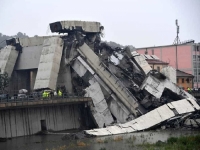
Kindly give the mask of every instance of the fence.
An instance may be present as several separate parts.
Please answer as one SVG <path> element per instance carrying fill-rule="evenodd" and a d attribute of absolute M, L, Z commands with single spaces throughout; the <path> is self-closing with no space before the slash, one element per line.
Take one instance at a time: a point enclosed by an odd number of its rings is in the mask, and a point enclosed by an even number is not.
<path fill-rule="evenodd" d="M 9 96 L 9 94 L 1 94 L 0 97 L 0 102 L 4 102 L 2 103 L 8 102 L 12 102 L 27 101 L 43 100 L 55 100 L 59 99 L 74 98 L 79 98 L 84 96 L 82 96 L 73 94 L 63 93 L 62 96 L 54 95 L 50 95 L 46 97 L 44 97 L 43 98 L 42 93 L 33 93 L 35 94 L 27 95 L 21 95 Z"/>

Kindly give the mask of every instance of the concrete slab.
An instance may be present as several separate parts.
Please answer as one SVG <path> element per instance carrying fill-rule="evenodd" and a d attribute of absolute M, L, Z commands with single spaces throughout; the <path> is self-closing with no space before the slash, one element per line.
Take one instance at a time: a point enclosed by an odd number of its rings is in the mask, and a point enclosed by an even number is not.
<path fill-rule="evenodd" d="M 2 50 L 1 48 L 0 55 L 0 68 L 1 72 L 0 70 L 1 74 L 2 74 L 6 72 L 7 72 L 9 77 L 11 77 L 13 71 L 18 55 L 19 52 L 16 50 L 14 46 L 8 46 L 4 47 Z"/>
<path fill-rule="evenodd" d="M 40 59 L 40 61 L 36 78 L 34 89 L 40 89 L 45 88 L 56 89 L 56 86 L 58 74 L 60 67 L 60 63 L 62 54 L 63 46 L 63 42 L 61 38 L 55 37 L 54 37 L 44 40 L 42 52 Z"/>
<path fill-rule="evenodd" d="M 98 136 L 102 136 L 110 135 L 110 133 L 117 134 L 127 133 L 127 130 L 123 130 L 118 128 L 129 128 L 131 133 L 132 132 L 139 131 L 143 130 L 148 129 L 169 119 L 174 117 L 175 115 L 171 109 L 166 105 L 162 105 L 164 106 L 161 106 L 133 120 L 123 124 L 116 125 L 109 127 L 108 128 L 109 130 L 110 128 L 109 133 L 107 129 L 107 128 L 87 130 L 85 131 L 87 135 L 88 134 Z M 192 104 L 190 104 L 186 99 L 182 99 L 184 100 L 175 101 L 171 103 L 174 107 L 179 113 L 180 115 L 183 114 L 193 112 L 195 111 Z M 188 124 L 188 122 L 185 123 Z M 128 131 L 129 133 L 129 130 Z"/>
<path fill-rule="evenodd" d="M 176 84 L 177 80 L 176 79 L 176 69 L 172 68 L 174 67 L 168 66 L 164 68 L 162 68 L 160 72 L 170 79 L 170 81 Z"/>
<path fill-rule="evenodd" d="M 84 90 L 86 91 L 85 97 L 91 97 L 93 101 L 94 107 L 93 106 L 94 111 L 92 111 L 93 117 L 94 115 L 95 120 L 99 127 L 103 127 L 105 125 L 103 124 L 108 125 L 114 121 L 111 114 L 103 94 L 100 86 L 98 82 L 94 82 L 94 83 Z"/>

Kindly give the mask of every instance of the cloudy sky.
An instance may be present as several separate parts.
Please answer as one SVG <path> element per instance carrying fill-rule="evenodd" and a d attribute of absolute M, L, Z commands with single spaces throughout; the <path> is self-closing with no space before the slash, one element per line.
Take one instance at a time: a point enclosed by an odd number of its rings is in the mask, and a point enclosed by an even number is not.
<path fill-rule="evenodd" d="M 41 36 L 51 35 L 50 30 L 48 33 L 48 24 L 54 22 L 61 20 L 74 20 L 95 21 L 99 21 L 105 28 L 105 38 L 102 40 L 114 41 L 123 45 L 132 45 L 138 48 L 139 47 L 165 45 L 172 44 L 176 36 L 176 30 L 175 21 L 177 18 L 180 26 L 180 36 L 181 41 L 192 39 L 196 42 L 200 42 L 200 0 L 100 0 L 98 1 L 92 0 L 19 0 L 0 0 L 0 33 L 8 35 L 15 35 L 18 31 L 25 33 L 30 36 L 38 35 Z"/>

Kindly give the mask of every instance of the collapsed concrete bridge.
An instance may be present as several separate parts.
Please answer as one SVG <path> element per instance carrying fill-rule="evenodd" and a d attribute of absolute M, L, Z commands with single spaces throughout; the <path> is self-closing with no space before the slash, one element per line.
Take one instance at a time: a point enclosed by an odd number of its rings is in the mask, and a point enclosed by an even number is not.
<path fill-rule="evenodd" d="M 52 32 L 63 33 L 66 35 L 60 36 L 24 38 L 14 38 L 7 41 L 7 46 L 0 51 L 0 61 L 1 73 L 7 72 L 10 77 L 15 78 L 15 76 L 20 76 L 14 70 L 20 71 L 34 69 L 30 71 L 31 75 L 30 84 L 31 88 L 35 90 L 50 89 L 54 90 L 58 86 L 65 86 L 67 93 L 78 93 L 85 97 L 91 97 L 94 105 L 90 105 L 91 113 L 97 127 L 102 128 L 100 127 L 108 126 L 114 123 L 124 123 L 136 119 L 141 116 L 148 115 L 148 113 L 159 107 L 163 106 L 174 101 L 185 99 L 191 99 L 192 102 L 196 102 L 195 98 L 172 82 L 175 78 L 168 73 L 173 74 L 173 69 L 169 68 L 165 68 L 162 73 L 152 70 L 144 58 L 135 51 L 131 52 L 129 47 L 121 48 L 114 48 L 101 41 L 101 36 L 103 33 L 104 27 L 98 22 L 74 21 L 58 21 L 60 22 L 51 23 L 50 28 Z M 200 109 L 198 108 L 191 112 L 195 112 Z M 110 58 L 114 56 L 115 62 Z M 186 105 L 182 105 L 183 109 Z"/>

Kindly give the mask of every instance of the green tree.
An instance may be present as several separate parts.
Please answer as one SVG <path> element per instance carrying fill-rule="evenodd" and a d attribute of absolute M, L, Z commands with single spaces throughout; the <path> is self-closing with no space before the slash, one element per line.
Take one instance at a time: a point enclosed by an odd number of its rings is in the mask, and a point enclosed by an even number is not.
<path fill-rule="evenodd" d="M 0 74 L 0 93 L 4 93 L 5 90 L 7 86 L 8 88 L 10 78 L 8 77 L 8 73 L 5 72 L 4 74 Z"/>

